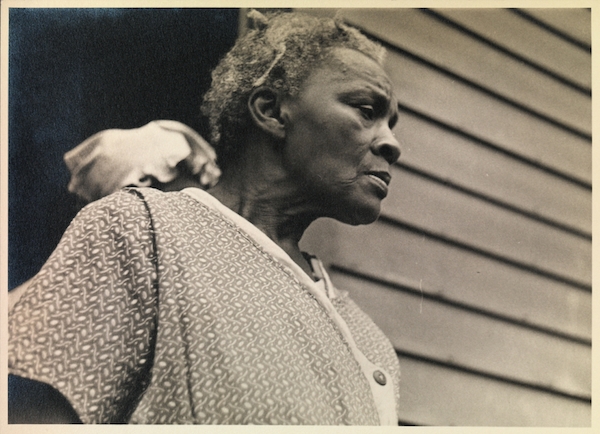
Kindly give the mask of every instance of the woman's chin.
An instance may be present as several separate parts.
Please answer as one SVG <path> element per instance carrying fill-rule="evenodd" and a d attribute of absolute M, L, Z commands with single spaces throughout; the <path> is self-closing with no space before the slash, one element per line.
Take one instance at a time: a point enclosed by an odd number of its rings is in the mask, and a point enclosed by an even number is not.
<path fill-rule="evenodd" d="M 335 218 L 343 223 L 354 225 L 363 225 L 370 224 L 376 221 L 380 214 L 381 210 L 380 203 L 376 204 L 371 204 L 371 206 L 365 206 L 364 204 L 361 206 L 356 206 L 351 209 L 347 212 L 340 216 L 336 216 Z"/>

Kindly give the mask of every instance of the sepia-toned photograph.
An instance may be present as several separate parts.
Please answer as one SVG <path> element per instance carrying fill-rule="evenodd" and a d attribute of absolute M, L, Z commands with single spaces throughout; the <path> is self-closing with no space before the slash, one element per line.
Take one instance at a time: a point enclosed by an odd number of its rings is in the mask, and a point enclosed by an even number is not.
<path fill-rule="evenodd" d="M 9 432 L 36 432 L 25 424 L 247 425 L 592 428 L 592 4 L 574 1 L 569 7 L 399 7 L 393 1 L 381 7 L 206 7 L 173 5 L 89 7 L 30 6 L 15 0 L 2 5 L 2 239 L 2 380 L 6 419 L 0 423 Z"/>

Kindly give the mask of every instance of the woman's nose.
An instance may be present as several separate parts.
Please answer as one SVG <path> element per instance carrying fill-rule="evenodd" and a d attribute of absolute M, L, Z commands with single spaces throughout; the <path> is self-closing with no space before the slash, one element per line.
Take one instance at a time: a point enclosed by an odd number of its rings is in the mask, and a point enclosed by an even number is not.
<path fill-rule="evenodd" d="M 382 136 L 377 139 L 374 143 L 372 149 L 374 154 L 382 156 L 389 164 L 395 163 L 399 158 L 401 154 L 401 149 L 400 144 L 396 138 L 394 132 L 386 125 L 382 130 Z"/>

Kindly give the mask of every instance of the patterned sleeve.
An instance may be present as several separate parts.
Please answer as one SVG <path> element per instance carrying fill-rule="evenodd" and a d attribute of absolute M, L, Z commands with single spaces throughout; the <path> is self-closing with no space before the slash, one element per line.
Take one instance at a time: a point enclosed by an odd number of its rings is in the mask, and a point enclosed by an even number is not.
<path fill-rule="evenodd" d="M 148 383 L 153 352 L 157 310 L 156 273 L 151 222 L 145 203 L 132 191 L 117 193 L 89 205 L 81 211 L 68 228 L 56 249 L 9 314 L 9 369 L 12 374 L 47 383 L 62 393 L 69 401 L 84 423 L 106 423 L 126 421 Z"/>

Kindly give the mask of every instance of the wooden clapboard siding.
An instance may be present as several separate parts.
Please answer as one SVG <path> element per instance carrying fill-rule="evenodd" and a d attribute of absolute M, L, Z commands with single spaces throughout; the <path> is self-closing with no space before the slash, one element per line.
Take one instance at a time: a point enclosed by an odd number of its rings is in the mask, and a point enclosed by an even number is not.
<path fill-rule="evenodd" d="M 591 383 L 591 59 L 589 47 L 589 11 L 574 10 L 556 11 L 548 14 L 516 10 L 409 10 L 343 9 L 340 15 L 388 47 L 387 71 L 400 101 L 400 120 L 395 130 L 403 146 L 403 157 L 393 169 L 394 179 L 379 222 L 369 226 L 351 227 L 326 219 L 315 223 L 304 236 L 302 247 L 318 254 L 329 265 L 335 284 L 349 290 L 352 296 L 395 343 L 403 369 L 400 423 L 422 425 L 590 426 Z M 316 14 L 333 15 L 331 10 L 316 10 Z M 568 29 L 586 26 L 586 31 Z"/>
<path fill-rule="evenodd" d="M 591 149 L 589 140 L 573 134 L 530 113 L 517 109 L 511 105 L 435 69 L 403 54 L 390 52 L 386 64 L 386 69 L 396 86 L 396 92 L 402 104 L 491 143 L 500 145 L 505 149 L 518 155 L 586 183 L 591 182 Z"/>
<path fill-rule="evenodd" d="M 401 112 L 395 132 L 402 144 L 401 166 L 432 174 L 451 184 L 471 190 L 499 203 L 510 204 L 525 213 L 553 223 L 562 223 L 567 227 L 582 234 L 591 234 L 591 191 L 532 167 L 514 159 L 496 150 L 488 148 L 466 137 L 453 133 L 418 116 L 407 112 Z"/>
<path fill-rule="evenodd" d="M 525 16 L 530 16 L 539 21 L 544 25 L 549 26 L 550 30 L 554 29 L 567 36 L 587 48 L 591 47 L 591 28 L 590 24 L 591 18 L 591 13 L 590 9 L 563 9 L 541 8 L 532 9 L 526 8 L 519 12 Z M 589 76 L 584 78 L 589 81 Z"/>
<path fill-rule="evenodd" d="M 390 193 L 383 206 L 382 215 L 430 231 L 485 251 L 585 284 L 591 284 L 591 241 L 530 219 L 514 212 L 444 186 L 399 168 L 395 168 L 392 173 L 394 179 Z"/>
<path fill-rule="evenodd" d="M 565 77 L 587 88 L 591 88 L 591 57 L 589 51 L 580 48 L 541 27 L 537 26 L 519 15 L 509 10 L 501 9 L 490 10 L 476 9 L 435 9 L 435 13 L 447 18 L 515 53 Z M 578 14 L 571 23 L 577 21 L 577 25 L 566 25 L 574 29 L 578 27 L 590 30 L 591 14 L 585 10 L 570 10 L 571 14 Z M 569 20 L 563 14 L 555 14 L 565 17 L 565 25 Z"/>
<path fill-rule="evenodd" d="M 401 356 L 400 361 L 402 369 L 401 390 L 401 402 L 404 409 L 400 421 L 411 424 L 477 426 L 493 425 L 500 426 L 542 426 L 553 427 L 576 426 L 588 426 L 591 415 L 589 404 L 580 401 L 535 390 L 490 378 L 474 375 L 468 372 L 449 368 L 439 364 Z"/>
<path fill-rule="evenodd" d="M 374 35 L 383 40 L 435 64 L 439 65 L 508 99 L 567 125 L 590 134 L 591 114 L 588 95 L 549 76 L 544 76 L 517 59 L 503 52 L 491 50 L 484 42 L 475 39 L 457 29 L 447 26 L 440 26 L 436 18 L 417 10 L 388 10 L 384 20 L 380 20 L 381 12 L 376 10 L 348 10 L 343 15 L 351 23 L 364 28 L 372 29 Z M 494 21 L 503 18 L 510 23 L 522 24 L 523 19 L 505 10 L 496 10 L 483 16 Z M 528 30 L 540 30 L 529 23 L 521 26 L 513 25 L 509 30 L 516 32 L 524 28 Z M 589 56 L 585 57 L 589 66 Z M 394 31 L 400 27 L 402 31 Z"/>
<path fill-rule="evenodd" d="M 367 313 L 376 319 L 377 323 L 390 339 L 395 348 L 434 360 L 449 361 L 455 365 L 524 383 L 553 389 L 575 396 L 587 396 L 591 393 L 590 368 L 591 349 L 588 345 L 563 339 L 534 330 L 524 329 L 518 325 L 489 318 L 479 313 L 447 305 L 442 302 L 422 297 L 419 293 L 406 292 L 362 279 L 351 277 L 344 273 L 334 272 L 331 277 L 336 285 L 349 291 L 352 297 Z"/>
<path fill-rule="evenodd" d="M 329 265 L 354 272 L 420 293 L 504 318 L 509 321 L 544 330 L 552 334 L 562 334 L 573 340 L 585 342 L 591 340 L 591 292 L 583 290 L 541 275 L 508 264 L 504 264 L 471 251 L 411 230 L 380 222 L 370 226 L 351 227 L 329 220 L 323 220 L 314 224 L 305 234 L 303 245 L 307 250 L 315 252 Z"/>

